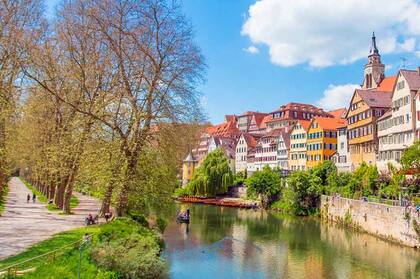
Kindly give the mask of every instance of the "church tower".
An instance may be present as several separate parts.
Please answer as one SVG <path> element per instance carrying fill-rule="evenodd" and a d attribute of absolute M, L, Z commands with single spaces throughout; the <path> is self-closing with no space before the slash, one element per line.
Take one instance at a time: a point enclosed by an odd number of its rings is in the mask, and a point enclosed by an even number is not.
<path fill-rule="evenodd" d="M 364 68 L 364 79 L 362 89 L 368 89 L 377 88 L 382 80 L 384 79 L 385 75 L 384 76 L 385 65 L 381 63 L 381 57 L 378 49 L 376 45 L 376 40 L 375 33 L 373 32 L 370 52 L 368 58 L 368 62 Z"/>

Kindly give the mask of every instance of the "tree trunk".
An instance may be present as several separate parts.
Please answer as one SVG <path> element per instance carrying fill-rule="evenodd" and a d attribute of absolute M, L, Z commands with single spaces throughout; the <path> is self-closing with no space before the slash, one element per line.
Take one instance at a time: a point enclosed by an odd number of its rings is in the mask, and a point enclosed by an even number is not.
<path fill-rule="evenodd" d="M 101 217 L 102 216 L 106 213 L 110 212 L 110 210 L 111 200 L 114 188 L 117 181 L 117 178 L 120 172 L 120 168 L 121 166 L 119 162 L 117 162 L 113 169 L 111 178 L 106 189 L 104 197 L 102 203 L 100 213 Z"/>
<path fill-rule="evenodd" d="M 126 213 L 128 205 L 128 195 L 131 188 L 132 190 L 132 184 L 135 183 L 136 175 L 137 163 L 138 159 L 137 156 L 132 155 L 127 166 L 125 173 L 124 183 L 123 183 L 121 191 L 119 194 L 117 206 L 117 216 L 124 216 Z"/>

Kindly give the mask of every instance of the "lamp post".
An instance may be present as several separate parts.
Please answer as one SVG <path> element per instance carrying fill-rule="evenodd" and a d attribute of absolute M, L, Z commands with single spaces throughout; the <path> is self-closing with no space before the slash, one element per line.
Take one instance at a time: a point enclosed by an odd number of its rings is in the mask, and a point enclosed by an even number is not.
<path fill-rule="evenodd" d="M 78 270 L 78 279 L 80 279 L 80 277 L 81 263 L 83 250 L 87 245 L 90 241 L 91 240 L 91 236 L 87 235 L 86 234 L 83 238 L 83 240 L 79 247 L 79 253 Z"/>

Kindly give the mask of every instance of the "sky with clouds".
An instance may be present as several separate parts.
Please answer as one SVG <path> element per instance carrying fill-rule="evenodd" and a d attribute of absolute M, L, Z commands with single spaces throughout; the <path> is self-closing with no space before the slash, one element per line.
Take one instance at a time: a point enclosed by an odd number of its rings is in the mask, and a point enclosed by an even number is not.
<path fill-rule="evenodd" d="M 222 122 L 225 114 L 240 113 L 247 110 L 269 112 L 274 110 L 282 104 L 293 101 L 311 103 L 329 109 L 347 106 L 353 91 L 362 82 L 364 65 L 369 51 L 372 31 L 376 32 L 378 48 L 382 56 L 382 61 L 386 66 L 386 75 L 394 75 L 402 65 L 410 69 L 420 66 L 420 0 L 292 0 L 182 0 L 183 9 L 188 19 L 192 22 L 196 36 L 196 40 L 206 58 L 207 67 L 206 80 L 199 88 L 203 95 L 202 101 L 209 119 L 213 123 Z M 50 10 L 57 0 L 48 0 L 47 5 Z"/>

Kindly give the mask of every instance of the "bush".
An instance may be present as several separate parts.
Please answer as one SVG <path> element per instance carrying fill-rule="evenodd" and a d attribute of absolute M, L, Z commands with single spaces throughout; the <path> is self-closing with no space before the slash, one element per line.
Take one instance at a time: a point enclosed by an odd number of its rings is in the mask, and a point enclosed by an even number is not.
<path fill-rule="evenodd" d="M 263 170 L 254 172 L 252 176 L 246 179 L 247 190 L 247 194 L 251 197 L 255 197 L 256 196 L 261 195 L 264 206 L 268 206 L 271 201 L 271 197 L 280 193 L 281 189 L 281 179 L 279 175 L 276 171 L 272 170 L 268 166 L 264 166 Z"/>
<path fill-rule="evenodd" d="M 160 257 L 161 250 L 160 239 L 151 231 L 135 222 L 125 219 L 120 219 L 113 222 L 113 225 L 103 228 L 98 236 L 99 241 L 93 244 L 90 253 L 91 258 L 98 267 L 116 272 L 122 278 L 163 278 L 166 274 L 166 266 L 164 262 Z"/>
<path fill-rule="evenodd" d="M 163 233 L 167 225 L 167 221 L 164 219 L 160 217 L 158 217 L 156 221 L 157 225 L 158 228 L 161 233 Z"/>
<path fill-rule="evenodd" d="M 189 192 L 187 188 L 178 188 L 176 189 L 175 190 L 173 196 L 174 197 L 176 198 L 181 197 L 189 196 Z"/>

